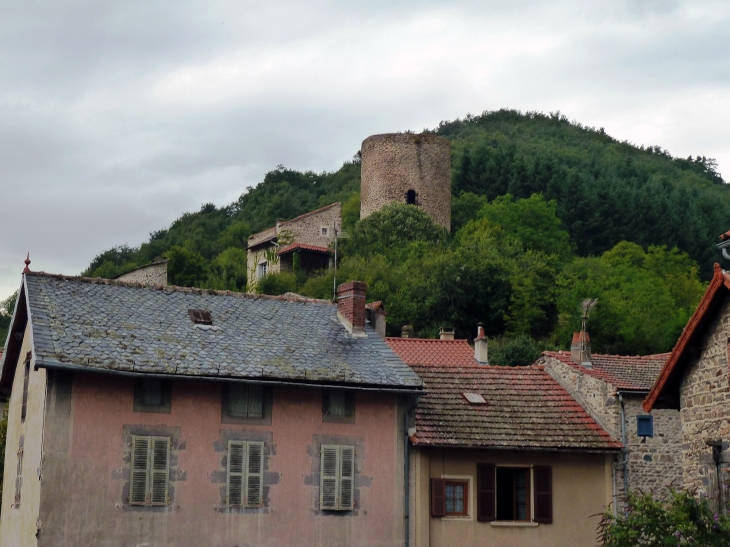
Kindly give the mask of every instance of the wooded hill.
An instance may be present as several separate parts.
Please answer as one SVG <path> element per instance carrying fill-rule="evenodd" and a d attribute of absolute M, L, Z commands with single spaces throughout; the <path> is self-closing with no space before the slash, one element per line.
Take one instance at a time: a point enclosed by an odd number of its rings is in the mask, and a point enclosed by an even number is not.
<path fill-rule="evenodd" d="M 646 148 L 615 140 L 600 129 L 586 128 L 559 115 L 500 110 L 441 124 L 433 132 L 452 141 L 452 234 L 441 232 L 418 208 L 391 206 L 361 222 L 359 218 L 360 163 L 357 155 L 334 173 L 304 173 L 279 167 L 226 208 L 205 204 L 199 212 L 184 214 L 167 229 L 151 233 L 149 241 L 136 248 L 123 245 L 97 255 L 83 275 L 113 277 L 162 255 L 168 256 L 171 283 L 241 291 L 246 285 L 246 242 L 250 234 L 338 200 L 343 203 L 343 220 L 352 237 L 345 244 L 337 282 L 357 278 L 369 283 L 369 298 L 385 300 L 391 334 L 398 334 L 403 324 L 412 324 L 420 336 L 434 336 L 441 326 L 456 327 L 458 337 L 473 337 L 476 321 L 483 321 L 492 338 L 491 357 L 505 364 L 522 362 L 541 347 L 568 346 L 571 333 L 579 327 L 578 308 L 582 298 L 599 297 L 589 327 L 595 351 L 645 353 L 669 350 L 698 301 L 718 255 L 714 246 L 717 236 L 730 227 L 730 190 L 717 172 L 714 160 L 703 157 L 675 158 L 657 146 Z M 271 294 L 290 290 L 329 299 L 332 295 L 331 271 L 307 279 L 302 272 L 268 276 L 258 289 Z"/>

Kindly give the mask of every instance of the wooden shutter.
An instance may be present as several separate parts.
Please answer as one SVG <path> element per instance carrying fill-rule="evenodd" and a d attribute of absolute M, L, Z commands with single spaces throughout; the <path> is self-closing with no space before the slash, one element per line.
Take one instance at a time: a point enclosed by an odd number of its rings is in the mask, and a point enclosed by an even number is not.
<path fill-rule="evenodd" d="M 340 446 L 340 475 L 339 510 L 352 510 L 354 503 L 354 468 L 355 464 L 354 460 L 355 454 L 354 446 Z"/>
<path fill-rule="evenodd" d="M 130 496 L 129 500 L 131 505 L 143 505 L 147 502 L 148 472 L 149 456 L 150 438 L 142 436 L 133 436 L 132 445 L 131 464 Z"/>
<path fill-rule="evenodd" d="M 246 459 L 246 507 L 258 507 L 261 505 L 263 484 L 263 469 L 264 443 L 260 442 L 247 442 Z"/>
<path fill-rule="evenodd" d="M 152 442 L 151 465 L 151 505 L 166 505 L 168 501 L 169 454 L 169 443 L 170 439 L 166 437 L 153 437 Z"/>
<path fill-rule="evenodd" d="M 477 520 L 481 522 L 488 522 L 496 520 L 495 471 L 495 464 L 477 464 Z"/>
<path fill-rule="evenodd" d="M 534 501 L 535 511 L 534 522 L 543 523 L 552 523 L 552 475 L 550 466 L 534 466 L 534 473 L 535 497 Z"/>
<path fill-rule="evenodd" d="M 338 499 L 339 483 L 338 485 L 340 447 L 335 445 L 321 445 L 321 452 L 320 481 L 320 509 L 327 510 L 338 510 Z"/>
<path fill-rule="evenodd" d="M 445 503 L 445 479 L 431 478 L 431 517 L 444 517 L 446 512 Z"/>
<path fill-rule="evenodd" d="M 263 386 L 259 385 L 249 385 L 248 402 L 248 417 L 253 418 L 259 418 L 263 417 Z"/>
<path fill-rule="evenodd" d="M 238 441 L 229 441 L 228 445 L 227 502 L 229 506 L 241 506 L 243 502 L 244 460 L 245 460 L 245 443 Z"/>

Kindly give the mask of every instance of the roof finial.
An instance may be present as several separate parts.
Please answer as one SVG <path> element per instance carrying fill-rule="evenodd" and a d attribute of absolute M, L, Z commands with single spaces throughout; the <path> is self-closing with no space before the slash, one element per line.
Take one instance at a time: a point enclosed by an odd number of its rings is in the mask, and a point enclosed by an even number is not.
<path fill-rule="evenodd" d="M 29 268 L 31 261 L 29 258 L 29 254 L 28 252 L 26 259 L 24 260 L 25 266 L 22 273 L 24 274 L 31 273 L 31 271 Z"/>

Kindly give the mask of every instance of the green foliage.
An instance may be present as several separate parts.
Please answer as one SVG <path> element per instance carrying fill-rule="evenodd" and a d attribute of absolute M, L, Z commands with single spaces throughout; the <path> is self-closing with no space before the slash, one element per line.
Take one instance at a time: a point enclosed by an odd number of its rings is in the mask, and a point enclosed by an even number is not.
<path fill-rule="evenodd" d="M 207 278 L 203 284 L 204 287 L 222 290 L 245 291 L 247 283 L 247 255 L 246 251 L 235 247 L 230 247 L 217 256 L 211 263 L 209 272 Z"/>
<path fill-rule="evenodd" d="M 17 290 L 15 293 L 0 303 L 0 344 L 5 344 L 10 326 L 18 295 Z"/>
<path fill-rule="evenodd" d="M 559 321 L 553 336 L 557 344 L 570 339 L 570 334 L 580 328 L 580 303 L 587 298 L 598 298 L 598 303 L 589 320 L 589 330 L 594 350 L 611 353 L 644 354 L 666 351 L 672 347 L 704 292 L 704 285 L 698 280 L 696 264 L 679 251 L 654 246 L 645 251 L 635 243 L 622 242 L 599 258 L 578 258 L 566 267 L 557 283 L 559 294 L 558 301 Z"/>
<path fill-rule="evenodd" d="M 658 500 L 647 494 L 631 494 L 628 499 L 628 511 L 626 515 L 615 516 L 609 511 L 604 513 L 598 529 L 599 539 L 603 547 L 673 547 L 677 546 L 698 547 L 724 547 L 730 544 L 730 517 L 713 514 L 706 501 L 699 501 L 687 492 L 671 492 L 666 500 Z"/>
<path fill-rule="evenodd" d="M 180 246 L 173 246 L 165 255 L 168 260 L 168 280 L 170 284 L 179 286 L 192 287 L 199 287 L 204 283 L 207 277 L 208 269 L 207 263 L 203 256 Z"/>
<path fill-rule="evenodd" d="M 291 272 L 283 272 L 279 273 L 271 273 L 266 275 L 257 282 L 256 291 L 261 294 L 274 295 L 281 295 L 288 292 L 296 292 L 297 288 L 297 282 L 296 275 Z"/>
<path fill-rule="evenodd" d="M 489 340 L 488 355 L 490 364 L 500 366 L 526 366 L 531 364 L 541 355 L 541 347 L 529 336 L 525 334 L 520 334 L 510 337 L 502 336 Z"/>

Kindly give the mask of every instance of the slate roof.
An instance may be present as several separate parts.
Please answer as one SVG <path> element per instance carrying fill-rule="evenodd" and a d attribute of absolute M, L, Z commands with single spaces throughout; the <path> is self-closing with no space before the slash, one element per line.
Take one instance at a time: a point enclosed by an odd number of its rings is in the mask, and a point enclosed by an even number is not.
<path fill-rule="evenodd" d="M 348 333 L 336 316 L 336 306 L 330 302 L 294 296 L 268 297 L 210 290 L 154 287 L 108 280 L 67 277 L 34 273 L 25 275 L 24 285 L 30 311 L 36 363 L 40 367 L 70 366 L 111 371 L 225 378 L 244 378 L 344 384 L 411 390 L 421 388 L 422 382 L 394 353 L 368 324 L 365 329 L 366 337 L 355 337 Z M 192 324 L 188 309 L 210 310 L 213 320 L 213 327 Z M 4 362 L 2 378 L 6 378 Z"/>
<path fill-rule="evenodd" d="M 460 367 L 477 366 L 478 364 L 474 358 L 474 350 L 469 344 L 467 340 L 451 340 L 404 338 L 390 337 L 385 340 L 393 350 L 406 364 L 413 365 L 460 366 Z"/>
<path fill-rule="evenodd" d="M 427 394 L 421 398 L 416 409 L 416 435 L 411 438 L 413 444 L 423 446 L 448 446 L 472 448 L 558 450 L 586 450 L 603 451 L 620 449 L 621 445 L 596 423 L 572 397 L 540 367 L 499 367 L 486 365 L 465 367 L 443 366 L 414 366 L 413 370 L 423 379 Z M 486 406 L 470 404 L 464 397 L 465 392 L 481 394 L 487 402 Z"/>
<path fill-rule="evenodd" d="M 654 383 L 670 354 L 666 353 L 643 356 L 627 356 L 603 354 L 591 354 L 592 369 L 574 363 L 569 352 L 561 352 L 545 351 L 542 356 L 552 357 L 590 376 L 607 382 L 619 390 L 632 391 L 649 391 Z"/>
<path fill-rule="evenodd" d="M 281 255 L 286 254 L 295 250 L 300 250 L 316 252 L 321 253 L 331 254 L 333 251 L 327 247 L 318 246 L 305 244 L 303 243 L 295 242 L 283 248 L 276 254 Z"/>

